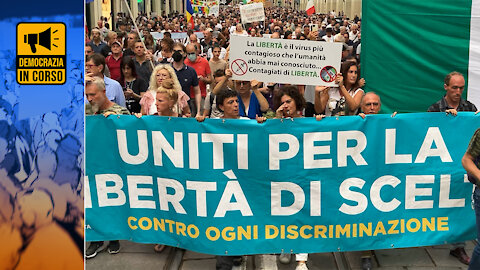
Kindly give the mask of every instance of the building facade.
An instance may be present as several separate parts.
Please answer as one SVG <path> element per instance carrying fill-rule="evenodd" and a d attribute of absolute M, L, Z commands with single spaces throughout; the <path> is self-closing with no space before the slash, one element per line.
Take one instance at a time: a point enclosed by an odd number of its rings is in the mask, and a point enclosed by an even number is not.
<path fill-rule="evenodd" d="M 167 14 L 175 12 L 184 13 L 185 7 L 184 0 L 94 0 L 86 5 L 86 18 L 88 26 L 95 26 L 98 19 L 102 16 L 109 18 L 113 14 L 120 12 L 128 13 L 128 9 L 126 7 L 126 3 L 130 6 L 133 16 L 136 18 L 140 12 L 150 15 L 152 13 L 158 15 Z M 356 15 L 361 17 L 362 7 L 362 0 L 314 0 L 315 9 L 317 13 L 327 13 L 333 11 L 337 14 L 342 11 L 347 17 L 353 19 Z M 273 5 L 277 4 L 281 6 L 292 6 L 300 10 L 305 10 L 307 5 L 308 0 L 281 0 L 276 3 L 273 1 Z M 109 21 L 110 25 L 113 25 L 111 19 Z"/>

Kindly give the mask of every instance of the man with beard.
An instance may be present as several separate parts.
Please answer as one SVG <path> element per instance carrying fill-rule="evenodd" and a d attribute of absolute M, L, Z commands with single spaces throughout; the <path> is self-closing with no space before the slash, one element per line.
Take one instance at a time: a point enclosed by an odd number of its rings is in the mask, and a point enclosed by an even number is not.
<path fill-rule="evenodd" d="M 106 117 L 112 114 L 117 114 L 128 115 L 130 114 L 127 108 L 121 106 L 109 100 L 106 94 L 105 84 L 102 78 L 86 76 L 85 80 L 86 82 L 85 95 L 89 103 L 85 105 L 85 115 L 91 115 L 102 114 Z"/>
<path fill-rule="evenodd" d="M 86 44 L 88 45 L 92 48 L 95 53 L 101 53 L 102 48 L 108 45 L 106 43 L 102 41 L 102 35 L 100 30 L 96 29 L 92 29 L 92 40 L 88 43 Z"/>
<path fill-rule="evenodd" d="M 86 84 L 85 89 L 85 95 L 89 103 L 85 105 L 85 115 L 94 115 L 101 114 L 105 116 L 122 114 L 123 115 L 128 115 L 130 114 L 127 108 L 121 106 L 109 100 L 106 95 L 105 83 L 102 78 L 86 76 L 85 79 Z M 103 241 L 95 241 L 90 244 L 85 253 L 85 258 L 92 258 L 96 256 L 98 252 L 102 251 L 105 247 Z M 118 253 L 120 249 L 120 244 L 118 240 L 111 240 L 107 247 L 109 253 L 114 254 Z"/>

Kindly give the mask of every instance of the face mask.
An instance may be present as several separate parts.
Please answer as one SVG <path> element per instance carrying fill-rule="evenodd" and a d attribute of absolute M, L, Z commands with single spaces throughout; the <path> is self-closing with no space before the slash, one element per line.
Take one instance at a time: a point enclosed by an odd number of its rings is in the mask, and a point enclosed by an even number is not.
<path fill-rule="evenodd" d="M 188 58 L 191 62 L 195 62 L 197 58 L 198 57 L 194 54 L 190 54 L 187 56 Z"/>
<path fill-rule="evenodd" d="M 180 62 L 183 58 L 182 54 L 181 53 L 177 51 L 178 52 L 174 52 L 172 56 L 174 61 L 176 62 Z"/>

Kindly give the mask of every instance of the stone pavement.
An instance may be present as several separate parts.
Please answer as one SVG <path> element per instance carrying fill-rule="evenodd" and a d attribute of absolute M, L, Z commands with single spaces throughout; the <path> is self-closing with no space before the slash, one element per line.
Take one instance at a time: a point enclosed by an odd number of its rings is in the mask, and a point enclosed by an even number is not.
<path fill-rule="evenodd" d="M 193 252 L 171 247 L 167 247 L 162 253 L 155 253 L 152 244 L 140 244 L 121 240 L 121 249 L 119 254 L 112 255 L 105 251 L 100 252 L 95 258 L 86 260 L 86 270 L 159 270 L 192 270 L 215 269 L 215 256 Z M 462 264 L 449 254 L 449 245 L 440 246 L 400 249 L 378 250 L 374 251 L 373 269 L 386 270 L 454 270 L 467 269 L 467 266 Z M 310 270 L 361 270 L 361 252 L 345 252 L 343 253 L 324 253 L 310 254 L 307 264 Z M 295 270 L 294 255 L 289 265 L 280 264 L 276 255 L 257 255 L 253 256 L 244 256 L 244 265 L 233 270 Z M 475 242 L 469 241 L 466 248 L 467 254 L 471 255 Z"/>

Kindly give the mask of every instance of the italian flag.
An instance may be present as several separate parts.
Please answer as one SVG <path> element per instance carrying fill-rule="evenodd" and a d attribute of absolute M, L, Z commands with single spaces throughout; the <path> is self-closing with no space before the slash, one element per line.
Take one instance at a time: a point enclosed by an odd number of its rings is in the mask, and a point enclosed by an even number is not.
<path fill-rule="evenodd" d="M 472 102 L 480 109 L 480 0 L 474 0 L 369 0 L 363 1 L 362 14 L 362 35 L 361 58 L 362 77 L 366 80 L 366 91 L 375 91 L 380 95 L 382 102 L 382 112 L 387 113 L 395 111 L 402 112 L 425 112 L 430 105 L 442 98 L 445 93 L 443 85 L 445 76 L 452 71 L 460 72 L 465 75 L 466 85 L 463 98 Z"/>
<path fill-rule="evenodd" d="M 315 8 L 313 0 L 308 0 L 306 8 L 306 11 L 307 15 L 311 15 L 315 13 Z"/>

